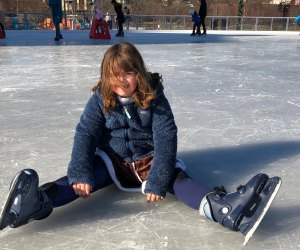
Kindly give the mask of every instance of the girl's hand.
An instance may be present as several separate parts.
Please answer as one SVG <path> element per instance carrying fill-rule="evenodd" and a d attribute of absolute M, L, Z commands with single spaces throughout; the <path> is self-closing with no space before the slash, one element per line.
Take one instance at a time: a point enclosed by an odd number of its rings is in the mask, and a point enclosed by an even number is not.
<path fill-rule="evenodd" d="M 165 197 L 159 196 L 161 195 L 156 195 L 151 193 L 147 193 L 146 195 L 147 197 L 147 201 L 149 202 L 153 202 L 160 201 Z"/>
<path fill-rule="evenodd" d="M 73 183 L 72 186 L 74 190 L 75 194 L 79 195 L 79 197 L 86 198 L 90 197 L 90 194 L 92 190 L 92 186 L 86 183 Z"/>

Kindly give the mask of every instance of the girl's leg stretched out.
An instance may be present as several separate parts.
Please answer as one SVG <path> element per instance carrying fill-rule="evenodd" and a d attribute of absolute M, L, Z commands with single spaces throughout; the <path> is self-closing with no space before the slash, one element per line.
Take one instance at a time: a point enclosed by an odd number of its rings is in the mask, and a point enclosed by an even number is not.
<path fill-rule="evenodd" d="M 212 191 L 211 189 L 203 185 L 201 185 L 192 180 L 188 175 L 188 174 L 181 170 L 182 169 L 177 168 L 175 171 L 169 192 L 173 194 L 180 200 L 187 205 L 192 208 L 198 210 L 200 206 L 200 204 L 202 200 L 208 193 Z"/>
<path fill-rule="evenodd" d="M 221 225 L 234 231 L 240 231 L 245 237 L 244 245 L 246 244 L 260 223 L 263 217 L 269 208 L 277 193 L 281 184 L 281 179 L 277 176 L 270 178 L 265 174 L 260 173 L 251 178 L 245 185 L 238 185 L 236 192 L 231 193 L 227 193 L 223 186 L 217 187 L 212 190 L 196 183 L 183 171 L 176 168 L 169 192 L 174 194 L 179 199 L 192 208 L 199 209 L 200 215 L 220 223 Z"/>
<path fill-rule="evenodd" d="M 16 175 L 11 184 L 7 198 L 3 209 L 0 215 L 0 231 L 9 225 L 15 228 L 23 225 L 34 219 L 35 220 L 43 219 L 50 215 L 54 207 L 62 206 L 78 198 L 73 189 L 69 184 L 67 176 L 61 178 L 53 182 L 47 183 L 38 188 L 39 178 L 35 170 L 31 169 L 24 169 Z M 98 156 L 95 156 L 94 161 L 94 166 L 95 186 L 92 190 L 96 191 L 113 183 L 104 163 Z"/>
<path fill-rule="evenodd" d="M 73 201 L 79 197 L 76 195 L 71 185 L 69 184 L 67 175 L 53 182 L 47 183 L 41 186 L 40 189 L 44 191 L 48 196 L 52 202 L 53 207 L 57 207 L 62 206 Z M 102 159 L 98 156 L 95 156 L 93 165 L 94 169 L 95 187 L 93 187 L 93 192 L 105 187 L 113 183 L 113 182 Z"/>

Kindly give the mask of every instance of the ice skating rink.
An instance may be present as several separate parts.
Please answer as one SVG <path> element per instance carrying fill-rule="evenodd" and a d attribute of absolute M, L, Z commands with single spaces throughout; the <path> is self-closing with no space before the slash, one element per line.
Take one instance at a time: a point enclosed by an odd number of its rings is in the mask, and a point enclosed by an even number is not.
<path fill-rule="evenodd" d="M 150 71 L 162 73 L 166 93 L 174 112 L 179 131 L 178 137 L 179 141 L 178 154 L 186 163 L 190 175 L 197 180 L 210 186 L 223 185 L 230 192 L 260 171 L 272 176 L 279 175 L 282 179 L 282 187 L 268 213 L 246 247 L 242 247 L 243 237 L 240 233 L 230 231 L 213 222 L 201 218 L 198 212 L 190 209 L 170 195 L 163 201 L 155 204 L 148 204 L 143 195 L 135 193 L 122 193 L 112 186 L 95 193 L 90 199 L 76 201 L 63 207 L 58 208 L 47 218 L 16 229 L 8 228 L 0 232 L 0 249 L 60 250 L 65 249 L 143 249 L 147 250 L 170 249 L 199 249 L 203 250 L 260 249 L 300 249 L 300 66 L 300 32 L 241 32 L 209 31 L 207 36 L 191 37 L 189 31 L 158 32 L 148 31 L 125 31 L 125 38 L 115 38 L 112 30 L 112 40 L 92 40 L 88 38 L 88 31 L 63 32 L 65 40 L 53 42 L 54 31 L 7 31 L 7 39 L 0 41 L 0 206 L 2 206 L 12 178 L 22 168 L 35 168 L 39 174 L 41 184 L 58 178 L 66 174 L 76 124 L 89 97 L 91 88 L 99 79 L 99 67 L 103 54 L 110 45 L 120 41 L 128 41 L 134 43 L 142 53 Z"/>

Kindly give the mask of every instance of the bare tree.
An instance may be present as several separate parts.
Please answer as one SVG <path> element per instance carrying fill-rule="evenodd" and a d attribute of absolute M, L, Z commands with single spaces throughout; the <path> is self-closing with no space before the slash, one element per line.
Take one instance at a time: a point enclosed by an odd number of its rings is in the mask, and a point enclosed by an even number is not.
<path fill-rule="evenodd" d="M 243 5 L 243 16 L 296 16 L 300 11 L 300 5 L 295 5 L 295 0 L 282 0 L 280 5 L 271 4 L 272 0 L 207 0 L 208 16 L 238 16 L 239 6 Z M 145 0 L 127 0 L 125 6 L 129 6 L 130 10 L 132 14 L 149 15 L 188 15 L 189 10 L 192 6 L 197 12 L 200 5 L 199 0 L 153 0 L 149 1 Z M 40 0 L 0 0 L 0 9 L 5 12 L 37 12 L 44 13 L 48 11 L 47 0 L 44 1 Z M 105 12 L 114 13 L 114 10 L 110 0 L 94 0 L 95 3 L 99 4 Z M 84 9 L 84 0 L 79 0 L 79 7 L 77 7 L 77 1 L 75 2 L 76 6 L 76 11 L 82 12 Z"/>

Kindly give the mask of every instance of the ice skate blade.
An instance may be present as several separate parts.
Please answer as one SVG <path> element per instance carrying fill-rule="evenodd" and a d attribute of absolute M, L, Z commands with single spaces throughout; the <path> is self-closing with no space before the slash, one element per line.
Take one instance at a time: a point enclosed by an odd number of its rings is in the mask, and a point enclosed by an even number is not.
<path fill-rule="evenodd" d="M 245 246 L 248 242 L 254 233 L 261 222 L 273 201 L 280 188 L 281 184 L 281 179 L 279 179 L 278 183 L 275 188 L 274 191 L 271 196 L 265 207 L 262 212 L 259 216 L 257 220 L 253 226 L 247 233 L 245 236 L 245 239 L 243 245 Z"/>
<path fill-rule="evenodd" d="M 14 194 L 15 196 L 15 191 L 16 187 L 19 183 L 19 177 L 21 176 L 22 172 L 19 172 L 15 177 L 12 182 L 10 186 L 10 188 L 7 196 L 5 200 L 4 206 L 1 212 L 0 217 L 0 230 L 2 230 L 9 225 L 4 225 L 6 215 L 7 216 L 9 216 L 10 209 L 13 203 L 13 199 L 12 198 Z"/>

